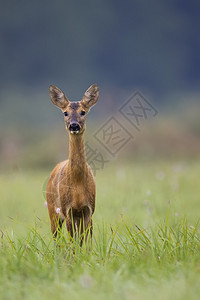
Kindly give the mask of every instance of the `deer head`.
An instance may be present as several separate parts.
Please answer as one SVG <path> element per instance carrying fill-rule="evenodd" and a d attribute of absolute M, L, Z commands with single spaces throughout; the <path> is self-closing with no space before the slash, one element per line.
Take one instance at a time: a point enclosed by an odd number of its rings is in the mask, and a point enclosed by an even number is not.
<path fill-rule="evenodd" d="M 60 89 L 55 86 L 51 85 L 49 89 L 49 91 L 50 97 L 54 105 L 55 105 L 61 109 L 64 115 L 64 119 L 66 127 L 66 128 L 70 134 L 81 134 L 84 132 L 85 128 L 85 124 L 86 116 L 92 106 L 95 105 L 98 99 L 99 94 L 99 90 L 97 84 L 93 84 L 85 92 L 81 101 L 71 102 L 68 99 L 65 95 Z"/>

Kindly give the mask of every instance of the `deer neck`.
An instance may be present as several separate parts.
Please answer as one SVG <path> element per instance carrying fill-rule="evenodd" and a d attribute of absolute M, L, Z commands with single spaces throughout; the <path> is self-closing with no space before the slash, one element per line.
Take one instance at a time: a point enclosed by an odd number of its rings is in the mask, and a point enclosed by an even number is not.
<path fill-rule="evenodd" d="M 70 134 L 69 153 L 69 159 L 68 168 L 70 176 L 74 181 L 75 182 L 81 181 L 84 177 L 84 176 L 86 169 L 86 160 L 85 151 L 83 134 L 73 134 L 75 135 Z"/>

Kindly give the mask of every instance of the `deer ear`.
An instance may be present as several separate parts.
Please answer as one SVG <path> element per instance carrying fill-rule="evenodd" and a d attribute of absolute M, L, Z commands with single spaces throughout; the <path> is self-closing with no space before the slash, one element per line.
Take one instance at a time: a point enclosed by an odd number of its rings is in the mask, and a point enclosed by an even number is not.
<path fill-rule="evenodd" d="M 49 94 L 52 101 L 54 105 L 55 105 L 61 109 L 65 108 L 69 103 L 69 101 L 65 95 L 60 89 L 55 86 L 51 85 L 49 88 Z"/>
<path fill-rule="evenodd" d="M 89 108 L 94 105 L 95 105 L 98 99 L 99 95 L 99 89 L 97 85 L 98 84 L 94 84 L 92 85 L 88 88 L 84 94 L 84 95 L 81 101 L 85 107 Z"/>

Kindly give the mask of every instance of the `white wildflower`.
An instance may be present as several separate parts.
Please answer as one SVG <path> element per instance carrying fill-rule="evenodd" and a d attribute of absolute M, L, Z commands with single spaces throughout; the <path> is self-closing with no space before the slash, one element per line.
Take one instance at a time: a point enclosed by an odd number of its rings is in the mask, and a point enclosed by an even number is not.
<path fill-rule="evenodd" d="M 60 208 L 56 208 L 56 213 L 59 214 L 60 214 L 61 210 Z"/>

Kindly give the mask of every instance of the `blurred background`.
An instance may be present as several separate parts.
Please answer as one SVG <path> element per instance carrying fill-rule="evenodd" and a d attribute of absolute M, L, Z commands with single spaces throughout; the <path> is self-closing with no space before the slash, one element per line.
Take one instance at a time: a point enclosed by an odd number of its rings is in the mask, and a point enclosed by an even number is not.
<path fill-rule="evenodd" d="M 156 117 L 145 121 L 140 132 L 132 128 L 135 142 L 130 142 L 118 153 L 119 159 L 140 160 L 166 159 L 175 160 L 192 160 L 200 155 L 200 120 L 199 116 L 200 100 L 200 37 L 199 33 L 200 23 L 200 3 L 196 1 L 165 0 L 161 1 L 127 0 L 123 2 L 118 0 L 54 1 L 40 1 L 10 0 L 2 2 L 0 13 L 0 61 L 0 167 L 2 172 L 22 169 L 51 169 L 57 162 L 67 157 L 68 139 L 65 131 L 62 113 L 51 104 L 48 91 L 50 83 L 56 85 L 65 92 L 69 100 L 81 100 L 84 92 L 93 82 L 99 84 L 100 94 L 98 103 L 91 111 L 87 119 L 86 140 L 94 140 L 93 133 L 111 116 L 118 118 L 118 109 L 138 89 L 158 111 Z M 125 126 L 130 126 L 126 122 L 120 121 Z M 98 143 L 93 147 L 100 147 Z"/>

